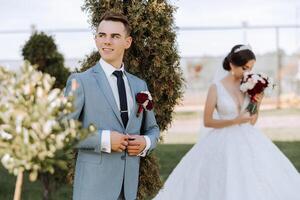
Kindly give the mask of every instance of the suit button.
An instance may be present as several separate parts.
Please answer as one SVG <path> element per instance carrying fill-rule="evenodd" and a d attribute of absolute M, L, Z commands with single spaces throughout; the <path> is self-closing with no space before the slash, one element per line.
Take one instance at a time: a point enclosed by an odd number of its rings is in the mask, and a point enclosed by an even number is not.
<path fill-rule="evenodd" d="M 124 155 L 122 155 L 121 158 L 123 160 L 125 160 L 126 156 Z"/>

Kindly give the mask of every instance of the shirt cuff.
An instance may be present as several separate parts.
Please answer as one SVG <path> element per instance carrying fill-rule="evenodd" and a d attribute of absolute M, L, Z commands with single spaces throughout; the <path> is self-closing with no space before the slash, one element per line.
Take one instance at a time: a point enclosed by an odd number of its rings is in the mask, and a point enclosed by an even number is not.
<path fill-rule="evenodd" d="M 110 134 L 110 130 L 102 130 L 101 141 L 101 151 L 108 153 L 111 153 L 111 147 Z"/>
<path fill-rule="evenodd" d="M 150 149 L 151 145 L 151 141 L 149 137 L 148 136 L 144 136 L 144 137 L 146 141 L 146 146 L 144 150 L 139 154 L 137 156 L 145 157 L 147 155 L 147 151 Z"/>

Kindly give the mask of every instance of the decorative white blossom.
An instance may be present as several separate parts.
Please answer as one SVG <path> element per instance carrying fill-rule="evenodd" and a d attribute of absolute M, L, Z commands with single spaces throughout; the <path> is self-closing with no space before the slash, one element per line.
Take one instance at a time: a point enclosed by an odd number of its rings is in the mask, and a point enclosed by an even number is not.
<path fill-rule="evenodd" d="M 21 88 L 23 88 L 23 92 L 25 95 L 29 95 L 31 91 L 31 88 L 29 83 L 25 85 Z"/>
<path fill-rule="evenodd" d="M 6 140 L 8 140 L 12 139 L 12 135 L 2 130 L 0 130 L 0 137 L 1 137 Z"/>
<path fill-rule="evenodd" d="M 64 117 L 72 112 L 73 102 L 73 96 L 65 97 L 60 89 L 52 89 L 55 79 L 48 75 L 38 71 L 32 66 L 27 63 L 21 69 L 20 73 L 11 72 L 0 66 L 0 148 L 0 157 L 2 165 L 10 172 L 16 175 L 21 170 L 28 170 L 30 173 L 29 177 L 33 181 L 38 177 L 39 172 L 54 172 L 54 166 L 58 163 L 60 163 L 59 167 L 67 168 L 67 164 L 66 155 L 71 152 L 78 142 L 90 133 L 85 129 L 81 129 L 80 123 L 72 119 L 68 120 Z M 95 131 L 95 127 L 89 127 L 89 130 Z"/>
<path fill-rule="evenodd" d="M 52 131 L 53 126 L 57 123 L 56 122 L 55 120 L 47 120 L 47 121 L 43 126 L 43 132 L 45 135 L 49 135 Z"/>
<path fill-rule="evenodd" d="M 1 160 L 1 164 L 2 163 L 4 167 L 8 167 L 11 166 L 14 160 L 13 159 L 8 153 L 5 153 L 2 158 Z"/>

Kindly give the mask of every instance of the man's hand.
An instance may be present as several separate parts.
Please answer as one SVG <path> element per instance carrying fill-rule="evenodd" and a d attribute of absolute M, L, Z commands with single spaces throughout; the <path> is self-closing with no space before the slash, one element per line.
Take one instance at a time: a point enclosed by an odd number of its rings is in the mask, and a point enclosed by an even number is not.
<path fill-rule="evenodd" d="M 139 154 L 145 149 L 146 145 L 146 141 L 144 137 L 145 136 L 137 135 L 127 135 L 129 136 L 127 150 L 129 155 L 132 156 L 137 156 Z"/>
<path fill-rule="evenodd" d="M 77 79 L 72 79 L 71 86 L 71 90 L 74 91 L 79 87 L 79 85 L 76 80 Z"/>
<path fill-rule="evenodd" d="M 116 131 L 111 131 L 110 135 L 111 143 L 111 150 L 117 152 L 122 152 L 127 148 L 128 144 L 128 140 L 129 136 L 127 135 L 125 135 Z"/>

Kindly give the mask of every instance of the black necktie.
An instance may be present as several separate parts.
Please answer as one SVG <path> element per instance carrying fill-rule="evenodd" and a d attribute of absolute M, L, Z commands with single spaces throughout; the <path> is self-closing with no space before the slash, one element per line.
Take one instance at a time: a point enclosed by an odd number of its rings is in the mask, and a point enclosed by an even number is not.
<path fill-rule="evenodd" d="M 127 125 L 128 119 L 128 114 L 127 99 L 125 86 L 124 81 L 122 75 L 123 77 L 123 72 L 121 71 L 114 71 L 113 73 L 117 78 L 118 94 L 119 92 L 120 108 L 121 116 L 124 127 L 128 126 Z"/>

